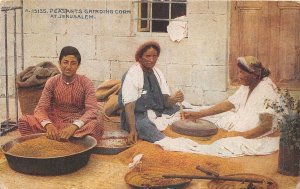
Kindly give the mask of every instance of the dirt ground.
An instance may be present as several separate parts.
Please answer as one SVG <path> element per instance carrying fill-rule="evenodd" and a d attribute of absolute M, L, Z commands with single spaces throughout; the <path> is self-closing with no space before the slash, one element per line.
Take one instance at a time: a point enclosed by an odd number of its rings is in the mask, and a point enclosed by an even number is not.
<path fill-rule="evenodd" d="M 210 165 L 222 175 L 240 173 L 258 174 L 272 179 L 278 184 L 278 188 L 283 189 L 295 189 L 297 184 L 300 183 L 300 177 L 286 176 L 277 173 L 278 152 L 264 156 L 250 156 L 234 158 L 221 158 L 178 152 L 168 152 L 161 149 L 156 145 L 140 141 L 133 147 L 117 155 L 105 155 L 93 154 L 90 159 L 87 165 L 81 169 L 71 174 L 56 176 L 36 176 L 28 175 L 16 172 L 10 168 L 2 152 L 0 154 L 0 189 L 39 189 L 43 188 L 48 189 L 122 189 L 132 188 L 124 181 L 125 174 L 130 171 L 128 164 L 136 153 L 143 153 L 145 161 L 142 166 L 150 166 L 154 168 L 164 167 L 165 171 L 169 169 L 171 173 L 196 173 L 193 166 L 198 163 L 203 165 Z M 194 179 L 184 188 L 189 189 L 207 189 L 209 180 L 198 180 Z M 14 131 L 4 136 L 0 137 L 0 145 L 19 136 L 18 131 Z M 154 161 L 158 158 L 155 154 L 160 157 L 179 157 L 182 160 L 172 162 L 172 158 L 167 161 Z"/>

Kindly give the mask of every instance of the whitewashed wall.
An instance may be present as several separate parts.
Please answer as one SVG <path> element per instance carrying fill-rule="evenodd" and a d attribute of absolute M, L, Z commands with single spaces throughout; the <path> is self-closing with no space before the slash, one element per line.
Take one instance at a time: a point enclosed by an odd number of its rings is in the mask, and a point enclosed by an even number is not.
<path fill-rule="evenodd" d="M 161 45 L 162 50 L 158 65 L 165 75 L 172 90 L 181 89 L 186 96 L 186 100 L 194 104 L 210 104 L 218 102 L 226 98 L 230 92 L 227 89 L 227 75 L 229 23 L 229 2 L 223 1 L 188 1 L 187 9 L 188 25 L 188 38 L 184 39 L 179 43 L 172 42 L 167 34 L 148 34 L 136 32 L 135 24 L 133 19 L 137 10 L 136 5 L 130 1 L 118 0 L 87 0 L 83 1 L 75 0 L 53 0 L 49 1 L 43 0 L 24 0 L 24 25 L 25 67 L 33 65 L 46 60 L 57 64 L 59 53 L 63 46 L 70 45 L 77 47 L 82 55 L 82 65 L 78 73 L 86 75 L 94 81 L 95 87 L 106 79 L 118 79 L 134 62 L 134 54 L 139 44 L 149 39 L 158 41 Z M 4 15 L 1 11 L 1 45 L 0 82 L 1 86 L 0 95 L 0 105 L 3 110 L 5 99 L 4 44 Z M 13 31 L 11 13 L 9 13 L 9 45 L 9 96 L 14 97 L 13 62 Z M 60 9 L 77 10 L 77 15 L 85 18 L 60 18 L 63 14 L 59 13 Z M 18 6 L 20 1 L 2 1 L 0 6 Z M 20 66 L 21 48 L 18 44 L 18 61 Z M 17 34 L 18 41 L 20 41 L 20 28 L 18 20 Z M 19 21 L 20 16 L 19 11 L 17 15 Z M 18 66 L 18 72 L 22 67 Z"/>

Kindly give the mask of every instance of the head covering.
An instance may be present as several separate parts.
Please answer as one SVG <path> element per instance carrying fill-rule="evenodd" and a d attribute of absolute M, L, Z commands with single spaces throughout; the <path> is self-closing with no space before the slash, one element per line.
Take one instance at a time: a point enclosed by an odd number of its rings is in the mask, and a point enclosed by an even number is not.
<path fill-rule="evenodd" d="M 261 63 L 256 57 L 252 56 L 247 56 L 243 57 L 238 57 L 237 61 L 238 67 L 244 71 L 248 72 L 249 73 L 254 74 L 260 77 L 258 78 L 261 79 L 270 75 L 270 70 L 264 67 Z"/>
<path fill-rule="evenodd" d="M 59 62 L 60 61 L 64 58 L 63 57 L 70 55 L 74 55 L 77 58 L 78 62 L 79 65 L 81 61 L 81 56 L 77 48 L 70 46 L 65 46 L 61 51 L 59 58 Z"/>
<path fill-rule="evenodd" d="M 135 54 L 135 60 L 138 61 L 139 59 L 140 58 L 141 58 L 144 52 L 148 49 L 152 47 L 157 50 L 158 56 L 160 55 L 160 46 L 157 42 L 153 41 L 149 41 L 147 42 L 146 42 L 141 45 L 140 45 Z"/>

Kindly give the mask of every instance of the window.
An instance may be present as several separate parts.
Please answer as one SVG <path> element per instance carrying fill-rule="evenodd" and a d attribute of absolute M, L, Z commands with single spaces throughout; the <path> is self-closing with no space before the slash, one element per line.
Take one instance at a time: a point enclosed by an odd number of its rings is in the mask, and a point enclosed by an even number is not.
<path fill-rule="evenodd" d="M 138 3 L 138 10 L 137 27 L 137 31 L 142 32 L 161 32 L 166 33 L 167 31 L 167 26 L 170 24 L 168 23 L 178 17 L 187 15 L 186 14 L 186 0 L 154 0 L 152 1 L 143 0 L 135 2 Z"/>

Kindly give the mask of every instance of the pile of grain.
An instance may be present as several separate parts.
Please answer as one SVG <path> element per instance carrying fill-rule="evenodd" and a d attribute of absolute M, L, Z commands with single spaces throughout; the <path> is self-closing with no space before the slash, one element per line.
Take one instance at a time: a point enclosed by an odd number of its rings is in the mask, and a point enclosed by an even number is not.
<path fill-rule="evenodd" d="M 135 145 L 123 152 L 117 155 L 118 159 L 123 163 L 128 164 L 132 161 L 133 157 L 139 154 L 143 154 L 140 166 L 138 166 L 132 171 L 140 171 L 140 169 L 143 171 L 154 171 L 159 173 L 180 174 L 178 173 L 187 174 L 193 174 L 203 175 L 205 174 L 195 168 L 198 164 L 205 168 L 219 173 L 224 174 L 234 173 L 239 170 L 243 169 L 244 165 L 239 165 L 235 163 L 233 158 L 229 159 L 211 156 L 205 155 L 196 154 L 180 152 L 175 152 L 167 151 L 163 150 L 160 146 L 144 141 L 139 141 Z"/>
<path fill-rule="evenodd" d="M 125 180 L 128 183 L 134 186 L 141 187 L 155 187 L 170 186 L 177 185 L 190 182 L 191 181 L 190 179 L 174 178 L 165 178 L 161 176 L 163 175 L 155 172 L 143 171 L 141 172 L 130 172 L 130 173 L 126 175 Z"/>
<path fill-rule="evenodd" d="M 8 152 L 14 155 L 28 157 L 42 157 L 40 158 L 55 157 L 66 156 L 83 151 L 83 150 L 87 148 L 82 145 L 77 144 L 67 141 L 69 142 L 63 142 L 47 139 L 45 135 L 40 137 L 36 138 L 24 141 L 24 142 L 19 143 L 15 144 L 12 148 L 8 150 Z"/>

